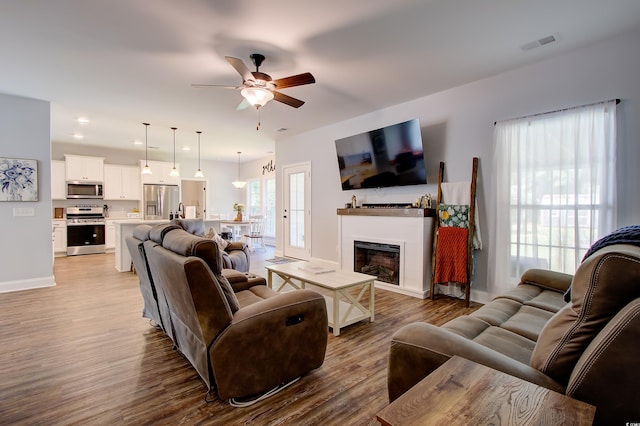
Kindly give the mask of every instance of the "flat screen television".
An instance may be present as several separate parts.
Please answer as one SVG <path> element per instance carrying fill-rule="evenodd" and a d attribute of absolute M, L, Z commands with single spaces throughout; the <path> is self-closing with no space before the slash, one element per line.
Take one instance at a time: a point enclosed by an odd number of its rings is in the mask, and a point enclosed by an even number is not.
<path fill-rule="evenodd" d="M 425 184 L 427 183 L 423 147 L 419 119 L 407 121 L 336 140 L 335 144 L 339 167 L 342 189 L 347 190 Z"/>

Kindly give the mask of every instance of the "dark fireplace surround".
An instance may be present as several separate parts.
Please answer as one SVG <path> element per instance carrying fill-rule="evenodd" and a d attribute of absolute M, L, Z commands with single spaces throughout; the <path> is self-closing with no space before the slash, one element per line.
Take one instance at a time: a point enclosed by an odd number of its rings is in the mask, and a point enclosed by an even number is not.
<path fill-rule="evenodd" d="M 355 240 L 354 243 L 354 271 L 371 275 L 376 276 L 378 281 L 394 285 L 399 285 L 400 281 L 400 246 L 391 244 Z"/>

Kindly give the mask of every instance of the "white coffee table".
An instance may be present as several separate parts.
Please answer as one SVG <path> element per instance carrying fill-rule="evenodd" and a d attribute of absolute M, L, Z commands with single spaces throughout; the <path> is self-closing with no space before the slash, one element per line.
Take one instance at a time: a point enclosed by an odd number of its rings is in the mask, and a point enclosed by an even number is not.
<path fill-rule="evenodd" d="M 307 262 L 302 261 L 283 264 L 265 266 L 268 272 L 267 285 L 273 289 L 273 272 L 285 281 L 275 290 L 281 292 L 287 284 L 296 289 L 303 289 L 308 284 L 331 290 L 333 296 L 326 296 L 329 324 L 332 328 L 334 336 L 339 336 L 341 328 L 365 319 L 374 320 L 374 307 L 375 295 L 374 282 L 376 277 L 361 273 L 345 271 L 335 271 L 318 273 L 308 270 L 316 266 Z M 369 292 L 369 303 L 367 308 L 359 302 L 368 288 Z M 358 295 L 354 297 L 347 290 L 360 287 Z"/>

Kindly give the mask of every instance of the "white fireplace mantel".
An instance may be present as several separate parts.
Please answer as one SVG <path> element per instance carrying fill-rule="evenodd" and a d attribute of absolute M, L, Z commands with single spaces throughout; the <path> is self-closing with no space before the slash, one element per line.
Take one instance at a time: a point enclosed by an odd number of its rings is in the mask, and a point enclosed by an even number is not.
<path fill-rule="evenodd" d="M 400 258 L 400 281 L 399 286 L 379 281 L 374 282 L 377 287 L 424 299 L 428 296 L 431 277 L 431 264 L 434 222 L 435 210 L 431 209 L 373 208 L 375 209 L 358 208 L 360 209 L 338 209 L 340 242 L 339 246 L 340 266 L 342 270 L 354 271 L 354 241 L 366 241 L 398 245 L 401 249 Z"/>

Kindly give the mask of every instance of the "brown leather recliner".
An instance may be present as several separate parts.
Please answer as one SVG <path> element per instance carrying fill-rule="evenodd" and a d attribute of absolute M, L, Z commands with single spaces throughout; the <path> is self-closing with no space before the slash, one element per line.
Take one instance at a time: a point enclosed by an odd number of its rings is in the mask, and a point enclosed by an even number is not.
<path fill-rule="evenodd" d="M 640 418 L 640 394 L 636 390 L 640 377 L 640 363 L 637 355 L 640 339 L 640 247 L 627 244 L 615 244 L 597 250 L 582 263 L 573 277 L 548 271 L 533 270 L 525 273 L 519 286 L 507 294 L 498 297 L 472 314 L 456 318 L 440 327 L 424 323 L 409 324 L 397 331 L 392 338 L 388 370 L 388 388 L 390 401 L 394 400 L 452 356 L 457 355 L 596 406 L 595 424 L 622 424 Z M 571 301 L 565 304 L 561 295 L 571 284 Z"/>
<path fill-rule="evenodd" d="M 236 398 L 259 394 L 299 377 L 322 365 L 326 351 L 328 327 L 325 298 L 309 289 L 279 294 L 265 285 L 263 281 L 247 281 L 231 285 L 222 273 L 222 258 L 215 241 L 195 236 L 181 229 L 167 232 L 160 245 L 151 240 L 143 243 L 154 282 L 165 294 L 177 346 L 194 367 L 209 389 L 216 388 L 220 399 Z"/>

